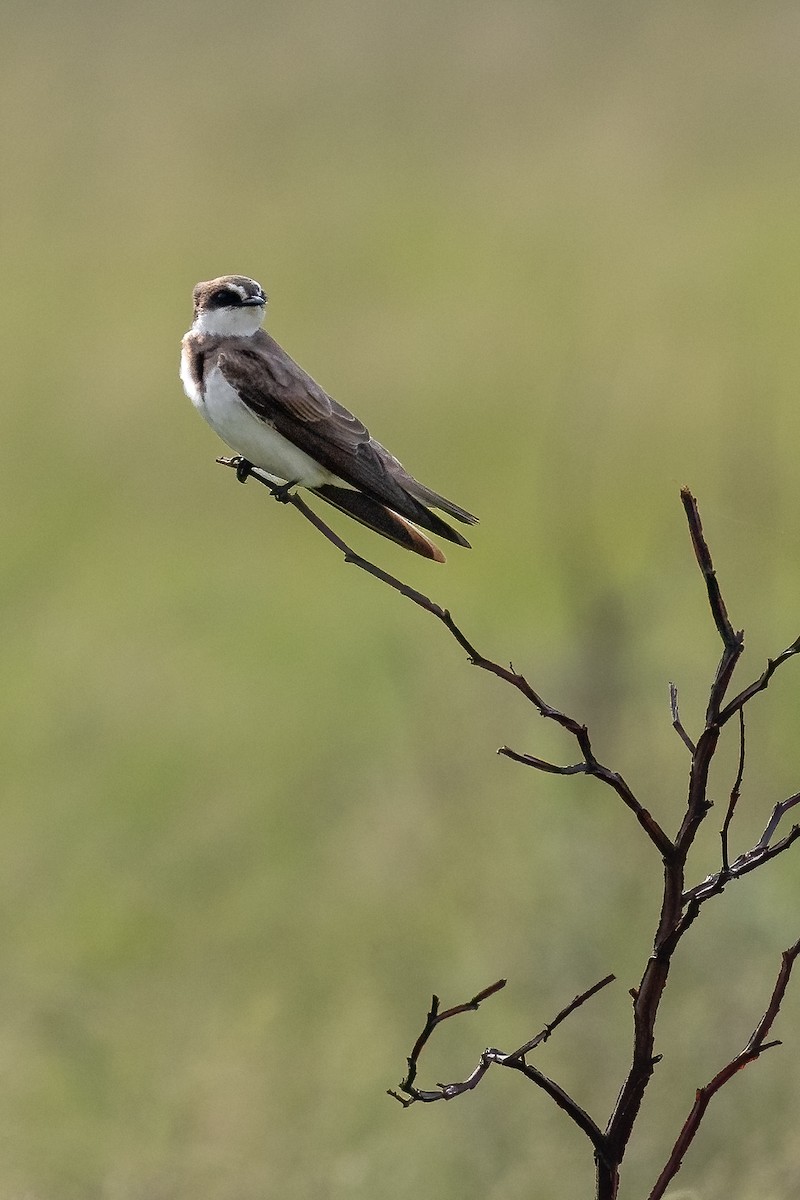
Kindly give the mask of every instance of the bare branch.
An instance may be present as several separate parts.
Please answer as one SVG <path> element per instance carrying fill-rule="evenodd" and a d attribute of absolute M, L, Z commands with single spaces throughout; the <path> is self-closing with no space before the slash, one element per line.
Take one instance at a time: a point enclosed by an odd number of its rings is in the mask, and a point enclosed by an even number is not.
<path fill-rule="evenodd" d="M 680 719 L 678 703 L 678 688 L 674 682 L 670 682 L 669 686 L 670 696 L 670 703 L 673 727 L 691 754 L 695 754 L 696 746 L 687 733 Z"/>
<path fill-rule="evenodd" d="M 668 1160 L 647 1200 L 661 1200 L 669 1184 L 680 1168 L 713 1096 L 741 1069 L 754 1061 L 767 1050 L 781 1044 L 777 1041 L 766 1042 L 766 1038 L 780 1010 L 795 961 L 800 953 L 800 940 L 783 952 L 781 966 L 768 1007 L 744 1048 L 707 1084 L 698 1090 L 694 1104 L 686 1120 Z"/>
<path fill-rule="evenodd" d="M 295 508 L 333 545 L 343 554 L 346 562 L 356 566 L 393 589 L 442 622 L 466 654 L 471 664 L 494 675 L 520 692 L 537 710 L 541 716 L 559 725 L 574 737 L 584 757 L 583 773 L 593 776 L 613 789 L 633 813 L 651 841 L 663 856 L 672 852 L 673 846 L 668 836 L 648 811 L 643 807 L 622 777 L 601 764 L 595 757 L 587 727 L 565 713 L 546 703 L 523 675 L 481 655 L 457 625 L 450 613 L 422 593 L 408 586 L 381 568 L 360 556 L 346 543 L 295 493 L 286 494 L 283 489 L 258 468 L 251 468 L 247 473 L 270 490 L 276 497 Z M 241 460 L 237 458 L 219 458 L 217 463 L 241 470 Z M 515 756 L 504 748 L 500 752 L 510 757 Z"/>

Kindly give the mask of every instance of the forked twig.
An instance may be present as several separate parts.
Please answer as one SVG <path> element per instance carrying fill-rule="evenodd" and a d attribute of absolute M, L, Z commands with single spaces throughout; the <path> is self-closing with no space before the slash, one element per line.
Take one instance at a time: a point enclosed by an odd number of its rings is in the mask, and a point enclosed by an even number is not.
<path fill-rule="evenodd" d="M 719 715 L 720 724 L 724 725 L 736 712 L 740 710 L 759 693 L 766 689 L 776 670 L 791 658 L 800 653 L 800 636 L 795 641 L 775 658 L 768 659 L 767 666 L 759 678 L 746 687 L 730 701 L 721 711 Z"/>
<path fill-rule="evenodd" d="M 749 873 L 765 862 L 769 861 L 785 851 L 800 838 L 800 825 L 794 825 L 789 832 L 775 843 L 772 839 L 784 814 L 800 803 L 800 792 L 775 805 L 764 832 L 758 842 L 749 850 L 741 854 L 726 868 L 724 864 L 721 870 L 706 877 L 702 882 L 684 891 L 683 903 L 688 904 L 697 901 L 701 903 L 715 895 L 721 894 L 728 882 Z"/>
<path fill-rule="evenodd" d="M 396 1091 L 389 1088 L 388 1093 L 406 1109 L 416 1102 L 428 1103 L 452 1099 L 474 1089 L 492 1065 L 507 1067 L 523 1074 L 548 1094 L 591 1140 L 598 1154 L 605 1155 L 605 1140 L 599 1127 L 576 1101 L 557 1084 L 526 1061 L 526 1055 L 548 1039 L 563 1021 L 599 991 L 615 980 L 614 975 L 608 975 L 574 998 L 533 1038 L 510 1054 L 493 1048 L 485 1049 L 475 1069 L 462 1081 L 437 1085 L 435 1089 L 423 1090 L 415 1086 L 420 1056 L 436 1027 L 444 1021 L 465 1012 L 476 1011 L 482 1002 L 505 986 L 506 980 L 501 980 L 480 992 L 468 1002 L 441 1011 L 438 997 L 434 995 L 425 1023 L 408 1058 L 408 1072 Z"/>
<path fill-rule="evenodd" d="M 427 1102 L 451 1097 L 438 1093 L 423 1093 L 414 1087 L 420 1056 L 435 1029 L 444 1021 L 466 1012 L 477 1011 L 481 1003 L 505 987 L 508 980 L 500 979 L 482 990 L 466 1002 L 441 1012 L 439 997 L 434 993 L 425 1024 L 408 1058 L 408 1072 L 398 1088 L 410 1099 L 404 1099 L 393 1090 L 389 1089 L 387 1094 L 391 1095 L 406 1107 L 417 1101 Z M 468 1085 L 453 1085 L 460 1086 L 462 1090 L 468 1090 Z"/>

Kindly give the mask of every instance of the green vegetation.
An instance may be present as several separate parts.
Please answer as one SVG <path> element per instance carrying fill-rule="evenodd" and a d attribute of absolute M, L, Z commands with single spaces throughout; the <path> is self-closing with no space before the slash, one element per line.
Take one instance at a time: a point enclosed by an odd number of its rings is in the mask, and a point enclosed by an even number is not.
<path fill-rule="evenodd" d="M 796 12 L 792 4 L 626 4 L 293 2 L 6 5 L 2 80 L 4 410 L 0 864 L 0 1195 L 28 1200 L 576 1200 L 591 1194 L 592 1166 L 579 1134 L 534 1088 L 499 1073 L 463 1101 L 404 1113 L 388 1098 L 434 990 L 453 1003 L 507 973 L 508 990 L 442 1034 L 425 1065 L 435 1080 L 466 1073 L 484 1045 L 515 1046 L 609 969 L 621 980 L 578 1013 L 536 1060 L 600 1119 L 611 1107 L 630 1054 L 627 988 L 638 981 L 659 896 L 660 865 L 629 814 L 592 781 L 542 778 L 493 755 L 502 742 L 562 760 L 573 748 L 495 682 L 471 670 L 435 623 L 341 562 L 298 516 L 213 464 L 220 447 L 181 394 L 176 362 L 195 280 L 230 271 L 257 276 L 272 297 L 268 325 L 283 344 L 423 480 L 481 515 L 474 548 L 436 569 L 342 521 L 359 548 L 451 608 L 480 648 L 523 669 L 551 701 L 590 722 L 602 758 L 624 772 L 668 830 L 682 806 L 686 754 L 669 725 L 667 680 L 679 682 L 685 724 L 697 721 L 719 652 L 677 499 L 681 483 L 696 491 L 734 624 L 747 628 L 749 675 L 800 633 L 800 417 Z M 646 1195 L 699 1086 L 744 1043 L 768 996 L 782 949 L 798 936 L 797 854 L 788 855 L 710 906 L 689 939 L 665 1001 L 661 1063 L 627 1167 L 627 1197 Z M 799 999 L 796 983 L 775 1033 L 786 1041 L 718 1097 L 679 1181 L 688 1196 L 780 1199 L 798 1190 Z M 751 844 L 773 803 L 800 786 L 798 668 L 788 665 L 751 711 L 748 768 L 733 849 Z M 723 802 L 736 769 L 734 744 L 716 787 Z M 703 841 L 710 870 L 719 851 L 712 826 Z"/>

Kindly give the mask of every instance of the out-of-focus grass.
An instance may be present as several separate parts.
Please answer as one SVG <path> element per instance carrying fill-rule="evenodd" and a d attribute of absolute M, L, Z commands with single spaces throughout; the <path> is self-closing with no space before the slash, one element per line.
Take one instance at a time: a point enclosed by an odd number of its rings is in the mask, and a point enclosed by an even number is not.
<path fill-rule="evenodd" d="M 436 570 L 352 529 L 355 544 L 450 606 L 479 646 L 527 671 L 546 695 L 592 723 L 602 757 L 620 767 L 669 828 L 680 809 L 686 762 L 667 720 L 666 680 L 680 682 L 686 723 L 696 725 L 718 652 L 677 502 L 682 482 L 696 489 L 734 621 L 749 629 L 749 672 L 797 635 L 799 474 L 797 16 L 792 5 L 456 4 L 167 4 L 7 6 L 2 84 L 4 413 L 2 560 L 3 627 L 0 1040 L 1 1192 L 41 1200 L 308 1197 L 581 1197 L 592 1184 L 587 1148 L 540 1096 L 500 1074 L 462 1103 L 403 1113 L 381 1094 L 398 1078 L 432 990 L 457 1000 L 505 973 L 510 989 L 431 1049 L 432 1079 L 466 1072 L 485 1043 L 517 1044 L 588 983 L 613 968 L 621 981 L 571 1021 L 540 1059 L 600 1120 L 611 1106 L 629 1055 L 626 989 L 638 980 L 656 910 L 660 868 L 628 815 L 588 781 L 536 778 L 492 755 L 503 741 L 562 759 L 573 751 L 493 680 L 471 673 L 435 624 L 341 563 L 302 523 L 212 464 L 219 447 L 180 395 L 175 362 L 194 281 L 228 270 L 257 275 L 271 292 L 270 329 L 426 481 L 481 513 L 474 549 Z M 627 1195 L 646 1194 L 695 1091 L 743 1042 L 766 1001 L 781 949 L 797 934 L 796 866 L 786 859 L 715 904 L 687 944 L 665 1002 L 662 1062 L 628 1164 Z M 716 1101 L 680 1181 L 705 1197 L 782 1195 L 797 1189 L 797 997 L 790 996 L 778 1033 L 787 1040 Z M 790 666 L 754 709 L 740 839 L 756 837 L 768 807 L 797 786 L 798 681 Z M 723 801 L 735 766 L 732 752 L 714 785 Z M 701 872 L 717 860 L 709 829 Z"/>

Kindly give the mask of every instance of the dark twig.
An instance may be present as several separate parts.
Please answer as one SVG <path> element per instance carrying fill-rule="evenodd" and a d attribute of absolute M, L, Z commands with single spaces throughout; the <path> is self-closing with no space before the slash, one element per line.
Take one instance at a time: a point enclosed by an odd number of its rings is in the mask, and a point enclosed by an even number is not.
<path fill-rule="evenodd" d="M 616 978 L 613 974 L 609 974 L 585 991 L 575 996 L 572 1001 L 561 1010 L 554 1019 L 550 1022 L 531 1040 L 506 1057 L 510 1059 L 521 1059 L 539 1045 L 547 1041 L 558 1026 L 574 1011 L 602 989 L 614 982 Z"/>
<path fill-rule="evenodd" d="M 681 489 L 681 499 L 686 515 L 695 554 L 706 584 L 709 602 L 716 626 L 724 645 L 731 648 L 735 648 L 742 635 L 735 632 L 728 616 L 726 606 L 722 597 L 710 553 L 704 535 L 696 500 L 688 488 Z"/>
<path fill-rule="evenodd" d="M 565 775 L 582 774 L 596 778 L 614 790 L 633 814 L 652 842 L 663 856 L 671 854 L 673 847 L 667 835 L 645 807 L 639 801 L 621 774 L 610 769 L 598 761 L 593 752 L 586 727 L 581 727 L 582 736 L 578 736 L 579 744 L 584 753 L 584 760 L 576 764 L 562 765 L 554 764 L 535 756 L 522 753 L 505 746 L 498 750 L 499 754 L 523 765 L 529 766 L 546 773 Z"/>
<path fill-rule="evenodd" d="M 757 1059 L 767 1050 L 780 1045 L 779 1041 L 765 1041 L 779 1013 L 790 978 L 795 961 L 800 953 L 800 940 L 783 952 L 781 966 L 768 1007 L 744 1048 L 707 1084 L 697 1091 L 695 1101 L 667 1162 L 647 1200 L 661 1200 L 669 1184 L 680 1168 L 684 1157 L 696 1135 L 701 1121 L 712 1098 L 737 1072 Z"/>
<path fill-rule="evenodd" d="M 729 619 L 709 550 L 704 536 L 697 501 L 687 487 L 681 490 L 681 498 L 687 518 L 691 538 L 696 557 L 705 581 L 708 598 L 713 618 L 724 647 L 723 654 L 711 690 L 706 716 L 707 729 L 716 726 L 717 738 L 719 730 L 719 715 L 725 693 L 738 660 L 744 648 L 744 635 L 742 631 L 735 632 Z"/>
<path fill-rule="evenodd" d="M 727 812 L 720 832 L 722 860 L 722 873 L 729 873 L 729 846 L 728 842 L 729 830 L 740 795 L 744 772 L 746 743 L 744 710 L 742 707 L 739 711 L 739 760 L 736 778 L 730 794 Z"/>
<path fill-rule="evenodd" d="M 607 1162 L 606 1140 L 602 1131 L 585 1110 L 557 1084 L 533 1066 L 521 1059 L 505 1058 L 501 1055 L 495 1060 L 500 1066 L 505 1066 L 520 1073 L 545 1092 L 587 1137 L 593 1145 L 597 1161 Z M 496 1052 L 487 1051 L 488 1055 Z"/>
<path fill-rule="evenodd" d="M 695 753 L 696 749 L 695 745 L 686 731 L 680 719 L 678 703 L 678 688 L 674 682 L 670 682 L 669 686 L 670 698 L 670 703 L 673 727 L 691 754 Z"/>
<path fill-rule="evenodd" d="M 766 689 L 777 669 L 791 658 L 800 653 L 800 636 L 792 644 L 774 659 L 768 659 L 768 664 L 761 676 L 738 694 L 719 712 L 719 722 L 723 726 L 736 712 L 740 710 L 755 696 Z"/>
<path fill-rule="evenodd" d="M 411 1099 L 405 1100 L 392 1090 L 387 1093 L 391 1095 L 406 1107 L 416 1101 L 429 1102 L 435 1099 L 451 1098 L 437 1093 L 424 1093 L 417 1090 L 414 1086 L 418 1068 L 418 1060 L 424 1048 L 436 1027 L 444 1021 L 465 1012 L 477 1011 L 481 1003 L 505 987 L 507 980 L 501 979 L 478 993 L 469 1001 L 441 1012 L 439 998 L 434 993 L 425 1024 L 408 1058 L 408 1072 L 399 1086 L 401 1091 Z M 470 1084 L 458 1085 L 464 1090 L 476 1086 L 477 1080 Z"/>
<path fill-rule="evenodd" d="M 800 792 L 798 792 L 776 805 L 758 844 L 758 848 L 767 848 L 784 814 L 800 802 Z"/>

